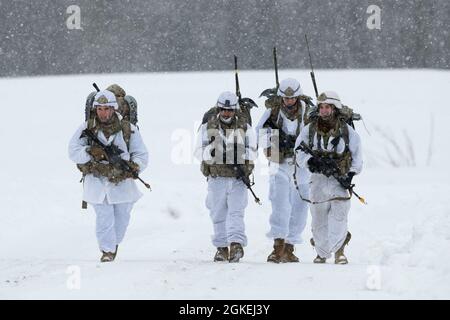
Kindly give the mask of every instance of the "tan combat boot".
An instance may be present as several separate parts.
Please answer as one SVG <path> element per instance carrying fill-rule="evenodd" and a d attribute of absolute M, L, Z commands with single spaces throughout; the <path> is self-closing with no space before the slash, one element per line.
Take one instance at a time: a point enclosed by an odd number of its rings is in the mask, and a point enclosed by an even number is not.
<path fill-rule="evenodd" d="M 313 261 L 315 264 L 321 264 L 326 263 L 326 258 L 323 258 L 318 255 L 317 256 Z"/>
<path fill-rule="evenodd" d="M 227 261 L 229 256 L 229 254 L 228 247 L 219 247 L 218 246 L 217 251 L 214 257 L 214 262 L 220 262 Z"/>
<path fill-rule="evenodd" d="M 348 260 L 344 254 L 344 248 L 349 242 L 351 238 L 351 233 L 347 231 L 347 235 L 345 240 L 341 247 L 335 253 L 335 264 L 348 264 Z"/>
<path fill-rule="evenodd" d="M 232 263 L 237 263 L 244 255 L 244 253 L 242 245 L 240 243 L 232 242 L 230 246 L 230 251 L 229 262 Z"/>
<path fill-rule="evenodd" d="M 114 257 L 114 253 L 108 252 L 103 252 L 102 250 L 102 256 L 100 260 L 102 262 L 110 262 L 114 261 L 115 255 Z"/>
<path fill-rule="evenodd" d="M 285 244 L 284 239 L 278 238 L 274 240 L 274 243 L 273 247 L 274 249 L 267 259 L 268 262 L 280 263 L 281 261 L 282 256 L 284 252 Z"/>
<path fill-rule="evenodd" d="M 116 245 L 116 249 L 115 252 L 106 252 L 102 251 L 102 256 L 100 260 L 102 262 L 111 262 L 115 260 L 117 253 L 118 249 L 118 245 Z"/>
<path fill-rule="evenodd" d="M 281 260 L 281 262 L 285 263 L 294 262 L 299 262 L 299 260 L 297 256 L 293 253 L 294 251 L 294 245 L 287 243 L 285 243 L 284 251 Z"/>

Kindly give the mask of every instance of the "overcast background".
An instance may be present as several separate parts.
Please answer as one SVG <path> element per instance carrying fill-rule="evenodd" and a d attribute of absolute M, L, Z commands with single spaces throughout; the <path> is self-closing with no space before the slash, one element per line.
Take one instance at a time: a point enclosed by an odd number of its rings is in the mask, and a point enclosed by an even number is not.
<path fill-rule="evenodd" d="M 197 0 L 180 1 L 176 0 L 115 0 L 25 1 L 0 0 L 0 76 L 15 76 L 61 74 L 161 71 L 214 70 L 229 69 L 233 67 L 232 54 L 238 54 L 241 69 L 272 69 L 272 46 L 278 46 L 280 68 L 309 68 L 309 63 L 304 38 L 305 32 L 309 35 L 315 68 L 449 68 L 449 34 L 450 0 L 424 1 L 370 1 L 350 0 L 346 1 L 250 0 L 243 1 Z M 369 5 L 377 5 L 381 10 L 381 29 L 368 29 L 367 22 L 373 13 L 367 13 Z M 77 5 L 80 9 L 80 29 L 68 29 L 66 20 L 72 15 L 66 12 L 69 5 Z"/>

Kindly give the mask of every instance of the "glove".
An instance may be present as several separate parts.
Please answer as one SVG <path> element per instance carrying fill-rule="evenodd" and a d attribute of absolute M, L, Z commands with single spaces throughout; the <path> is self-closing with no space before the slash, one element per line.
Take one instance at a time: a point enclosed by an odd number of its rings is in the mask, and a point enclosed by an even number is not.
<path fill-rule="evenodd" d="M 87 151 L 92 157 L 95 161 L 98 161 L 107 160 L 107 155 L 106 153 L 101 147 L 97 146 L 91 146 Z"/>
<path fill-rule="evenodd" d="M 353 176 L 355 175 L 355 172 L 348 172 L 348 174 L 347 175 L 343 181 L 344 185 L 350 187 L 352 183 Z"/>
<path fill-rule="evenodd" d="M 128 161 L 129 166 L 131 167 L 134 172 L 139 172 L 140 167 L 139 166 L 138 164 L 132 161 Z"/>
<path fill-rule="evenodd" d="M 139 172 L 139 165 L 132 161 L 128 161 L 127 160 L 128 164 L 132 170 L 132 172 L 128 172 L 128 178 L 136 178 L 138 176 Z"/>

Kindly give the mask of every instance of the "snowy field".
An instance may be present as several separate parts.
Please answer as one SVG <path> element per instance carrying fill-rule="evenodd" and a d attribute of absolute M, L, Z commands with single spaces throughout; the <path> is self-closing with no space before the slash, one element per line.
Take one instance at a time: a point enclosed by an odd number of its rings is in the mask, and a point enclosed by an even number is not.
<path fill-rule="evenodd" d="M 260 207 L 250 200 L 246 215 L 246 225 L 249 242 L 240 264 L 212 263 L 215 248 L 210 243 L 212 227 L 204 202 L 206 195 L 206 182 L 192 156 L 194 133 L 205 110 L 214 104 L 221 90 L 234 90 L 233 72 L 61 76 L 33 78 L 0 79 L 2 125 L 0 129 L 1 144 L 0 173 L 0 299 L 95 299 L 99 298 L 150 299 L 413 299 L 450 299 L 450 179 L 448 141 L 450 72 L 426 70 L 362 70 L 328 71 L 316 70 L 319 90 L 336 90 L 344 102 L 363 115 L 367 129 L 359 121 L 356 125 L 363 142 L 365 166 L 362 174 L 355 179 L 356 189 L 369 202 L 366 207 L 353 198 L 348 224 L 353 237 L 346 251 L 350 264 L 345 266 L 332 264 L 316 265 L 312 263 L 315 253 L 310 245 L 310 217 L 304 235 L 305 243 L 296 247 L 301 263 L 276 265 L 265 263 L 273 242 L 264 236 L 269 227 L 268 179 L 265 160 L 261 157 L 256 166 L 255 191 L 264 204 Z M 70 137 L 83 120 L 84 103 L 94 81 L 102 88 L 117 82 L 138 100 L 140 129 L 150 153 L 149 169 L 141 176 L 152 184 L 153 192 L 140 188 L 145 195 L 135 206 L 127 235 L 114 264 L 100 264 L 94 229 L 95 216 L 92 208 L 81 210 L 82 185 L 78 182 L 81 175 L 67 157 L 67 145 Z M 254 98 L 261 108 L 252 111 L 255 123 L 264 111 L 263 99 L 257 99 L 262 90 L 274 85 L 274 77 L 271 71 L 241 71 L 240 82 L 243 95 Z M 281 70 L 279 78 L 296 77 L 302 82 L 306 95 L 314 95 L 307 70 Z"/>

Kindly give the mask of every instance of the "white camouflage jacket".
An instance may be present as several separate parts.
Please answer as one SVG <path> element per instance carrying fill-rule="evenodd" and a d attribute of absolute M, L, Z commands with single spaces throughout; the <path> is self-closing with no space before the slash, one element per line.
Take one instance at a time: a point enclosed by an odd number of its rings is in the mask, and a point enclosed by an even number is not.
<path fill-rule="evenodd" d="M 106 198 L 108 204 L 113 204 L 135 202 L 143 195 L 138 189 L 135 181 L 130 178 L 123 181 L 116 185 L 108 181 L 106 177 L 97 178 L 90 174 L 85 176 L 84 185 L 83 200 L 91 204 L 102 204 Z M 97 136 L 99 140 L 108 145 L 112 143 L 116 145 L 124 151 L 121 155 L 122 159 L 132 161 L 139 165 L 140 172 L 146 169 L 148 162 L 148 153 L 145 145 L 137 128 L 131 124 L 132 133 L 130 138 L 128 151 L 122 132 L 122 130 L 106 139 L 102 131 L 99 131 Z M 88 145 L 87 138 L 80 138 L 81 133 L 87 127 L 87 123 L 83 123 L 78 129 L 70 140 L 68 150 L 70 159 L 77 164 L 84 164 L 88 162 L 92 159 L 91 155 L 86 152 Z"/>

